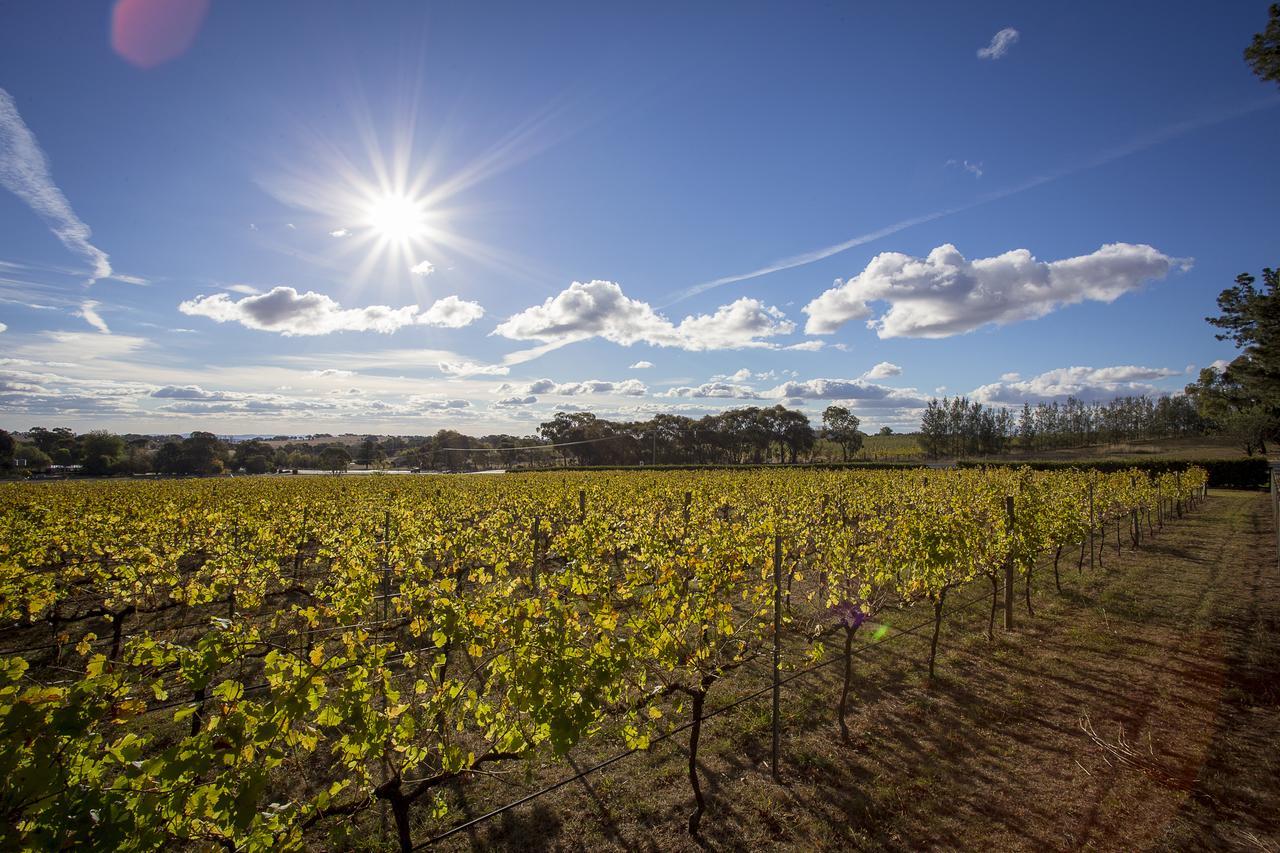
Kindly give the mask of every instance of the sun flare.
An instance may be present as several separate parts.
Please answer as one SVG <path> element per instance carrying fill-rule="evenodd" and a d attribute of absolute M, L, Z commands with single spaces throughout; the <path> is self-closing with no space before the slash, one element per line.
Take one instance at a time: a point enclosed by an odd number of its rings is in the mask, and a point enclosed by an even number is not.
<path fill-rule="evenodd" d="M 388 193 L 375 198 L 370 204 L 366 213 L 366 224 L 380 237 L 388 241 L 398 243 L 409 243 L 424 237 L 428 228 L 426 206 L 422 201 L 400 194 Z"/>

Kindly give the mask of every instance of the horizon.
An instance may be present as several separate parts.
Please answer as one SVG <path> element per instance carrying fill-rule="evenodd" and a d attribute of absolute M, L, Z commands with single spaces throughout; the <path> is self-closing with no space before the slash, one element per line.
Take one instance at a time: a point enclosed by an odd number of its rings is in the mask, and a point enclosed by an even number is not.
<path fill-rule="evenodd" d="M 783 404 L 818 421 L 826 405 L 847 405 L 868 431 L 914 432 L 929 398 L 962 395 L 993 407 L 1175 393 L 1236 353 L 1204 320 L 1236 275 L 1274 265 L 1275 216 L 1264 202 L 1280 173 L 1270 142 L 1280 130 L 1280 96 L 1240 59 L 1269 4 L 1086 4 L 1065 9 L 1006 3 L 915 9 L 668 8 L 651 16 L 561 3 L 553 14 L 512 4 L 486 12 L 387 2 L 373 15 L 349 5 L 123 1 L 92 7 L 10 6 L 0 40 L 0 425 L 18 433 L 37 425 L 157 436 L 207 431 L 221 436 L 531 434 L 557 411 L 587 411 L 613 421 Z"/>

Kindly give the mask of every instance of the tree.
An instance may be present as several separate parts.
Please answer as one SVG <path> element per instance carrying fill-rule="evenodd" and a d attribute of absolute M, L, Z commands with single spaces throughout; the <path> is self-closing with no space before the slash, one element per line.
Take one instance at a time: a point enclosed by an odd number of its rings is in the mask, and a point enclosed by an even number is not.
<path fill-rule="evenodd" d="M 82 469 L 84 473 L 96 476 L 103 476 L 113 472 L 115 468 L 124 458 L 126 448 L 122 437 L 104 431 L 94 431 L 81 436 L 79 440 Z"/>
<path fill-rule="evenodd" d="M 268 472 L 273 467 L 275 454 L 273 448 L 264 441 L 254 439 L 236 444 L 234 456 L 234 467 L 252 474 L 260 474 Z"/>
<path fill-rule="evenodd" d="M 1244 58 L 1258 77 L 1265 81 L 1273 81 L 1280 84 L 1280 4 L 1272 4 L 1269 9 L 1269 17 L 1267 25 L 1263 32 L 1255 34 L 1250 45 L 1244 50 Z"/>
<path fill-rule="evenodd" d="M 15 451 L 15 464 L 28 470 L 41 471 L 47 470 L 52 464 L 52 458 L 37 446 L 29 444 L 19 444 Z"/>
<path fill-rule="evenodd" d="M 1217 300 L 1221 315 L 1205 319 L 1221 331 L 1214 336 L 1219 340 L 1229 340 L 1242 352 L 1221 371 L 1211 368 L 1202 370 L 1197 383 L 1186 388 L 1187 395 L 1194 399 L 1199 413 L 1240 438 L 1249 446 L 1275 437 L 1280 430 L 1280 271 L 1264 268 L 1262 288 L 1256 287 L 1256 278 L 1247 272 L 1237 276 L 1235 284 L 1221 292 Z"/>
<path fill-rule="evenodd" d="M 845 407 L 831 404 L 823 413 L 822 418 L 827 437 L 841 446 L 844 460 L 848 460 L 851 453 L 856 453 L 862 446 L 863 436 L 859 429 L 860 419 Z"/>
<path fill-rule="evenodd" d="M 13 467 L 16 442 L 10 433 L 4 430 L 0 430 L 0 468 L 8 469 Z"/>
<path fill-rule="evenodd" d="M 212 433 L 196 431 L 182 442 L 180 472 L 205 475 L 221 473 L 230 454 L 225 444 Z"/>
<path fill-rule="evenodd" d="M 331 445 L 323 449 L 320 455 L 321 464 L 325 469 L 335 473 L 346 470 L 351 461 L 351 456 L 345 447 L 338 445 Z"/>
<path fill-rule="evenodd" d="M 1024 450 L 1031 450 L 1035 447 L 1036 429 L 1035 420 L 1029 403 L 1025 402 L 1020 417 L 1018 431 L 1020 444 Z"/>
<path fill-rule="evenodd" d="M 779 404 L 774 411 L 777 427 L 777 433 L 780 443 L 787 449 L 790 462 L 794 464 L 799 453 L 810 451 L 816 442 L 816 435 L 806 415 L 801 412 L 787 409 Z M 860 446 L 862 436 L 855 431 L 858 446 Z"/>
<path fill-rule="evenodd" d="M 366 436 L 362 443 L 355 460 L 357 464 L 363 465 L 367 469 L 371 466 L 379 463 L 385 458 L 385 454 L 379 447 L 377 438 L 374 436 Z"/>
<path fill-rule="evenodd" d="M 880 436 L 888 436 L 893 435 L 893 430 L 891 426 L 886 425 L 881 427 L 877 434 Z"/>

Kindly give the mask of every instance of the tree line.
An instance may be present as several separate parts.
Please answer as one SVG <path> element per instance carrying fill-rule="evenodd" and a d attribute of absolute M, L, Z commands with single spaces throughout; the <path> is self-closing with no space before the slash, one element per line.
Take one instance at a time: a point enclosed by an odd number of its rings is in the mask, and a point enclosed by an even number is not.
<path fill-rule="evenodd" d="M 1035 451 L 1157 438 L 1168 438 L 1205 434 L 1214 426 L 1198 410 L 1194 398 L 1187 395 L 1153 396 L 1122 396 L 1107 402 L 1088 403 L 1072 396 L 1062 403 L 1024 403 L 1019 416 L 1006 407 L 987 406 L 963 396 L 931 400 L 923 413 L 919 439 L 923 450 L 929 457 L 998 454 L 1014 450 Z"/>

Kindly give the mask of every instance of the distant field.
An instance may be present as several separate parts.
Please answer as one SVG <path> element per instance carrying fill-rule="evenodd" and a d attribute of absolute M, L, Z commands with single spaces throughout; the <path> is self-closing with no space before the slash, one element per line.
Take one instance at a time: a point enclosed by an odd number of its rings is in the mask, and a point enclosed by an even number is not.
<path fill-rule="evenodd" d="M 886 436 L 872 435 L 866 437 L 859 452 L 852 457 L 855 461 L 911 461 L 922 458 L 924 453 L 915 435 L 895 435 Z"/>
<path fill-rule="evenodd" d="M 1102 444 L 1076 448 L 1037 451 L 1032 454 L 1037 459 L 1061 459 L 1065 460 L 1125 457 L 1223 459 L 1245 457 L 1244 453 L 1233 439 L 1219 436 L 1200 436 L 1196 437 L 1159 439 L 1109 444 Z M 1011 458 L 1018 457 L 1016 452 Z"/>

